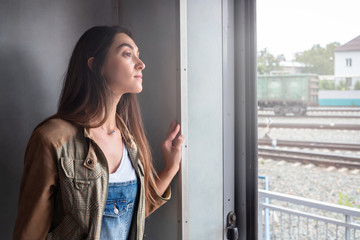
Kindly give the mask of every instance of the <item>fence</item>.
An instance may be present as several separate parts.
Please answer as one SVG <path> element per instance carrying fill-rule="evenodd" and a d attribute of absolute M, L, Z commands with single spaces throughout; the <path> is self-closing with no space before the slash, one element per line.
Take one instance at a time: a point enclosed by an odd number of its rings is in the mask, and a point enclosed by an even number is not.
<path fill-rule="evenodd" d="M 258 214 L 259 226 L 259 240 L 266 239 L 326 239 L 360 239 L 360 209 L 323 202 L 285 194 L 260 189 L 258 190 L 259 202 Z"/>

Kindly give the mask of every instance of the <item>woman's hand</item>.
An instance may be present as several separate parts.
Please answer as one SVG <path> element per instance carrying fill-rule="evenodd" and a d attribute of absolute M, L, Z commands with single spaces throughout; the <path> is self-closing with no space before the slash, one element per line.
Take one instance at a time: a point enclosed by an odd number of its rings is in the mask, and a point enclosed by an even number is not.
<path fill-rule="evenodd" d="M 165 161 L 165 165 L 163 170 L 158 174 L 159 179 L 155 179 L 159 195 L 162 196 L 168 186 L 178 171 L 180 167 L 181 157 L 181 145 L 184 141 L 184 137 L 181 133 L 177 138 L 175 138 L 178 133 L 180 129 L 180 125 L 174 120 L 170 125 L 168 132 L 167 132 L 165 140 L 162 142 L 161 147 Z"/>
<path fill-rule="evenodd" d="M 164 141 L 162 142 L 161 147 L 162 151 L 165 161 L 165 165 L 164 170 L 175 173 L 179 170 L 181 159 L 181 144 L 182 144 L 184 140 L 184 136 L 185 135 L 181 134 L 176 138 L 175 138 L 178 133 L 180 129 L 180 125 L 175 119 L 170 125 Z"/>

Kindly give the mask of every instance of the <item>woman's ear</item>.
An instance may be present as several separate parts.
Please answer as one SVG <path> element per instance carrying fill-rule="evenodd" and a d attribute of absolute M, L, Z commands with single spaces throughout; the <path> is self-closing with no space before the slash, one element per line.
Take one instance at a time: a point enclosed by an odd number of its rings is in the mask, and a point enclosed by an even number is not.
<path fill-rule="evenodd" d="M 89 70 L 94 70 L 92 69 L 94 58 L 95 57 L 90 57 L 88 60 L 88 67 L 91 69 Z"/>

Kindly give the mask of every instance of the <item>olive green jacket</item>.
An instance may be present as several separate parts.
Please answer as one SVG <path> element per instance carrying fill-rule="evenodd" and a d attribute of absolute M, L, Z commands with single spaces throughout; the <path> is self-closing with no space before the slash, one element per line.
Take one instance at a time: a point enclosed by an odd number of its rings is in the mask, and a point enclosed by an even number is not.
<path fill-rule="evenodd" d="M 13 239 L 24 239 L 28 240 L 37 239 L 100 239 L 101 222 L 106 202 L 108 190 L 109 173 L 107 161 L 104 154 L 94 140 L 89 128 L 84 128 L 59 118 L 48 121 L 33 131 L 26 148 L 24 162 L 24 167 L 20 189 L 17 217 L 15 225 Z M 143 239 L 145 227 L 145 218 L 171 198 L 170 184 L 162 196 L 153 190 L 149 191 L 157 201 L 155 205 L 145 201 L 144 182 L 144 171 L 141 162 L 138 158 L 136 145 L 133 137 L 121 117 L 117 113 L 117 123 L 127 148 L 131 160 L 141 184 L 137 208 L 135 209 L 130 231 L 130 240 L 138 240 Z"/>

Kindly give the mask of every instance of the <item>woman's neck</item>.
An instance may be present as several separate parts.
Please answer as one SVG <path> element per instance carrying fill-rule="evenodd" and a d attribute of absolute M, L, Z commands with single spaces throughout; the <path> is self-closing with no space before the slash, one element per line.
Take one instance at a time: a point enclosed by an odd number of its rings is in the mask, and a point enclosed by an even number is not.
<path fill-rule="evenodd" d="M 104 123 L 100 126 L 96 128 L 99 128 L 103 130 L 103 131 L 107 131 L 109 133 L 116 129 L 117 125 L 116 116 L 117 113 L 116 112 L 117 104 L 119 101 L 115 99 L 113 102 L 112 106 L 110 107 L 108 117 Z"/>

